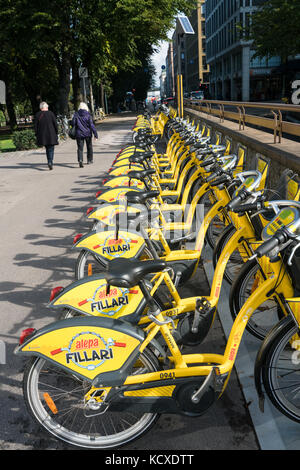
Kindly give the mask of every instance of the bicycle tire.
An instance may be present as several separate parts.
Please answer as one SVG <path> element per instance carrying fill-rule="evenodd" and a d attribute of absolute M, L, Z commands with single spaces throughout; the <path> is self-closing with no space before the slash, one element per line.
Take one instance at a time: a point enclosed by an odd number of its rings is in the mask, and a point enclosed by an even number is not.
<path fill-rule="evenodd" d="M 90 275 L 88 270 L 87 265 L 91 264 L 92 266 L 91 271 L 92 269 L 92 274 L 101 274 L 106 270 L 107 266 L 103 263 L 99 257 L 88 250 L 81 250 L 75 264 L 75 277 L 77 280 L 82 279 Z M 138 259 L 154 259 L 150 252 L 146 247 Z"/>
<path fill-rule="evenodd" d="M 267 395 L 273 405 L 283 414 L 293 421 L 300 422 L 300 404 L 299 387 L 300 383 L 299 360 L 300 356 L 298 348 L 300 343 L 299 330 L 299 325 L 296 325 L 291 316 L 287 316 L 280 321 L 273 329 L 268 336 L 268 345 L 263 363 L 262 372 L 262 381 Z"/>
<path fill-rule="evenodd" d="M 259 275 L 260 267 L 256 260 L 252 260 L 245 263 L 231 287 L 229 297 L 229 303 L 230 311 L 234 321 L 242 307 L 253 291 L 258 287 L 260 280 Z M 283 313 L 275 297 L 270 297 L 267 301 L 263 302 L 253 313 L 247 323 L 246 330 L 253 336 L 261 340 L 265 338 L 267 334 L 283 315 Z"/>
<path fill-rule="evenodd" d="M 90 264 L 91 266 L 92 264 L 92 274 L 100 274 L 105 271 L 105 265 L 101 260 L 101 259 L 92 254 L 90 251 L 86 250 L 81 250 L 75 264 L 75 279 L 79 280 L 90 275 L 86 271 L 86 266 Z M 93 264 L 90 263 L 93 262 Z"/>
<path fill-rule="evenodd" d="M 86 417 L 83 397 L 90 387 L 90 383 L 80 379 L 70 372 L 57 367 L 54 363 L 43 358 L 34 357 L 27 364 L 24 372 L 23 389 L 26 406 L 31 416 L 38 425 L 49 434 L 63 442 L 78 448 L 93 449 L 110 449 L 122 446 L 138 438 L 152 427 L 160 416 L 156 413 L 137 413 L 137 417 L 131 412 L 110 412 L 109 408 L 101 414 L 93 413 L 90 417 Z M 153 372 L 159 370 L 158 360 L 150 350 L 146 348 L 140 355 L 134 373 Z M 54 413 L 48 408 L 45 397 L 48 391 L 58 412 Z M 136 423 L 132 422 L 136 418 Z M 88 431 L 93 428 L 93 432 Z"/>
<path fill-rule="evenodd" d="M 245 250 L 241 244 L 240 246 L 240 251 L 238 248 L 232 253 L 227 262 L 224 272 L 224 279 L 231 285 L 232 285 L 241 269 L 245 263 L 241 255 L 241 251 L 245 257 Z M 216 243 L 213 254 L 213 265 L 215 269 L 217 264 L 217 263 L 226 245 L 229 241 L 231 237 L 235 234 L 236 230 L 233 225 L 230 225 L 225 228 L 216 241 Z"/>

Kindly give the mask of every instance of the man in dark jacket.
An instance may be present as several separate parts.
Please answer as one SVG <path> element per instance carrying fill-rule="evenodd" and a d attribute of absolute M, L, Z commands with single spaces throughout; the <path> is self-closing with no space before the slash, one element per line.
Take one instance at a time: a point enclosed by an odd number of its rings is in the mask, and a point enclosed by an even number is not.
<path fill-rule="evenodd" d="M 53 112 L 48 110 L 48 105 L 45 101 L 40 104 L 40 111 L 36 114 L 34 124 L 35 133 L 37 138 L 37 145 L 41 147 L 41 146 L 45 146 L 46 150 L 46 154 L 49 168 L 51 170 L 53 169 L 54 147 L 56 145 L 58 145 L 58 131 L 57 124 L 55 116 Z"/>
<path fill-rule="evenodd" d="M 91 114 L 89 113 L 88 106 L 84 103 L 80 103 L 78 110 L 74 115 L 72 121 L 72 128 L 74 125 L 76 130 L 77 152 L 79 166 L 83 168 L 83 152 L 84 142 L 86 142 L 87 150 L 87 164 L 93 163 L 93 156 L 92 135 L 94 135 L 95 139 L 98 139 L 98 134 L 94 124 L 92 118 Z"/>

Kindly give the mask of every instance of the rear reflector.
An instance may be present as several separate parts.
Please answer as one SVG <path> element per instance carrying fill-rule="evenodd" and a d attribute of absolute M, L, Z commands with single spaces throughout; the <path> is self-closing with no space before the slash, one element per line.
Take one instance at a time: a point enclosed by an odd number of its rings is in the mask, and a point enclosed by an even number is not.
<path fill-rule="evenodd" d="M 86 212 L 86 215 L 90 215 L 88 214 L 94 210 L 94 207 L 89 207 Z"/>
<path fill-rule="evenodd" d="M 73 239 L 73 244 L 77 243 L 78 241 L 82 236 L 82 234 L 77 234 Z"/>
<path fill-rule="evenodd" d="M 19 340 L 19 345 L 21 345 L 31 336 L 36 332 L 36 329 L 34 328 L 26 328 L 28 329 L 24 329 L 21 334 Z"/>
<path fill-rule="evenodd" d="M 50 294 L 50 298 L 49 300 L 51 301 L 55 299 L 63 290 L 63 287 L 60 286 L 52 289 Z"/>

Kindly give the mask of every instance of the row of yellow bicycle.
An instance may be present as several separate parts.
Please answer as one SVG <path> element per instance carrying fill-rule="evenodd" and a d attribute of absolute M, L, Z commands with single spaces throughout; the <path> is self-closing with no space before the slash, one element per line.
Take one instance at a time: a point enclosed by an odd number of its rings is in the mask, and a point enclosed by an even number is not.
<path fill-rule="evenodd" d="M 155 116 L 139 115 L 132 130 L 133 142 L 121 150 L 106 173 L 99 176 L 99 187 L 92 206 L 85 211 L 92 230 L 74 237 L 73 249 L 79 251 L 74 271 L 75 280 L 70 285 L 52 289 L 49 308 L 57 310 L 60 319 L 38 330 L 28 329 L 23 332 L 16 353 L 30 356 L 24 374 L 24 398 L 29 412 L 42 428 L 58 439 L 78 447 L 94 449 L 118 448 L 139 437 L 150 429 L 163 412 L 199 417 L 220 398 L 228 383 L 245 329 L 261 340 L 254 371 L 255 383 L 261 405 L 265 394 L 280 411 L 296 422 L 300 422 L 300 398 L 298 392 L 299 336 L 299 298 L 300 184 L 298 176 L 287 170 L 282 176 L 276 188 L 269 187 L 269 160 L 258 155 L 254 167 L 246 170 L 247 149 L 240 145 L 234 152 L 231 140 L 212 133 L 211 128 L 188 119 L 177 118 L 172 110 L 162 108 Z M 226 280 L 232 286 L 228 305 L 234 321 L 223 355 L 198 352 L 215 319 L 222 283 Z M 209 295 L 198 292 L 194 297 L 181 297 L 179 290 L 197 271 L 206 243 L 213 249 L 214 275 Z M 184 349 L 193 345 L 196 352 L 187 354 Z"/>

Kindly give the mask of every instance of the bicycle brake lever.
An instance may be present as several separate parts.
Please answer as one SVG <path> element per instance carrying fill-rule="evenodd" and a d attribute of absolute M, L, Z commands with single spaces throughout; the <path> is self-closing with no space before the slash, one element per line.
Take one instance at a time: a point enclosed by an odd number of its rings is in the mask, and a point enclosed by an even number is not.
<path fill-rule="evenodd" d="M 287 262 L 287 263 L 290 267 L 292 264 L 292 259 L 294 255 L 296 250 L 300 247 L 300 241 L 292 250 Z"/>
<path fill-rule="evenodd" d="M 171 323 L 173 328 L 175 329 L 175 324 L 172 318 L 168 318 L 167 320 L 163 321 L 158 320 L 155 316 L 154 314 L 148 314 L 148 318 L 158 325 L 164 325 L 170 323 Z"/>

